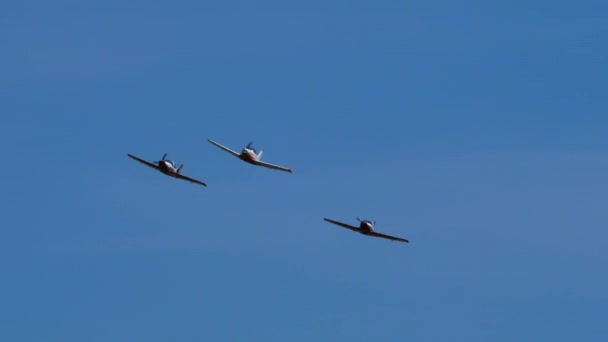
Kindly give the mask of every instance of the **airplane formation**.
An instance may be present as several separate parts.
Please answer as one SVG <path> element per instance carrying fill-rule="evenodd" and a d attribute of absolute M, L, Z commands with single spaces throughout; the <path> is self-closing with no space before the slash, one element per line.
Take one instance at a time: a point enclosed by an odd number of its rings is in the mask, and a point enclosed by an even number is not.
<path fill-rule="evenodd" d="M 259 153 L 252 145 L 252 141 L 246 146 L 239 153 L 208 138 L 208 140 L 211 144 L 232 155 L 250 164 L 267 168 L 277 170 L 293 173 L 292 169 L 290 168 L 268 163 L 261 160 L 264 149 L 260 149 Z M 149 167 L 157 170 L 166 175 L 204 186 L 208 186 L 204 182 L 188 177 L 180 173 L 184 165 L 183 163 L 177 168 L 174 161 L 166 159 L 167 153 L 158 161 L 150 162 L 128 153 L 128 157 L 137 161 Z M 359 222 L 359 226 L 355 226 L 328 218 L 324 218 L 325 221 L 367 236 L 375 237 L 402 242 L 409 243 L 408 239 L 401 238 L 381 233 L 375 231 L 376 222 L 369 220 L 363 220 L 356 218 Z"/>

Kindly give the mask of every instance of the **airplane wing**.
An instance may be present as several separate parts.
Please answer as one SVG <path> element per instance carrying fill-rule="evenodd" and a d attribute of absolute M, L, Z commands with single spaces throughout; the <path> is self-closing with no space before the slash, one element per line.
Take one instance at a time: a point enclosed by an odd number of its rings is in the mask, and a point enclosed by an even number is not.
<path fill-rule="evenodd" d="M 190 181 L 190 182 L 198 184 L 203 186 L 207 186 L 205 183 L 180 174 L 174 174 L 175 177 L 180 179 Z"/>
<path fill-rule="evenodd" d="M 404 242 L 409 243 L 409 240 L 392 236 L 376 232 L 371 232 L 366 235 L 373 236 L 388 239 L 390 240 Z"/>
<path fill-rule="evenodd" d="M 239 157 L 240 154 L 218 143 L 210 139 L 208 139 L 209 142 L 223 150 L 237 157 Z"/>
<path fill-rule="evenodd" d="M 133 159 L 150 167 L 158 170 L 159 168 L 158 166 L 154 164 L 139 158 L 130 154 L 128 154 L 129 157 Z"/>
<path fill-rule="evenodd" d="M 273 169 L 284 171 L 291 173 L 293 172 L 291 168 L 282 167 L 282 166 L 275 165 L 261 161 L 254 162 L 257 164 L 257 165 Z"/>
<path fill-rule="evenodd" d="M 344 228 L 346 228 L 352 230 L 356 232 L 358 232 L 361 230 L 357 227 L 353 226 L 343 223 L 336 221 L 330 219 L 324 218 L 325 221 L 335 224 Z"/>

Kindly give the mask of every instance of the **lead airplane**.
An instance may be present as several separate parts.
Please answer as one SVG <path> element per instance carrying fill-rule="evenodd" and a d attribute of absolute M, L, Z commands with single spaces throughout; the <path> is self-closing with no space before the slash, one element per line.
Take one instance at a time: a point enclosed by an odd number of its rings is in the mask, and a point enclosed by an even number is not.
<path fill-rule="evenodd" d="M 264 151 L 262 148 L 259 153 L 251 146 L 253 142 L 250 142 L 247 146 L 242 149 L 241 153 L 238 153 L 210 139 L 207 140 L 214 145 L 238 158 L 248 163 L 273 169 L 284 171 L 291 173 L 293 172 L 291 168 L 282 167 L 282 166 L 275 165 L 261 161 L 261 158 Z"/>
<path fill-rule="evenodd" d="M 175 163 L 170 160 L 166 160 L 167 153 L 165 153 L 160 161 L 156 161 L 153 163 L 149 162 L 130 154 L 128 154 L 129 157 L 141 163 L 157 170 L 169 176 L 184 180 L 186 180 L 200 185 L 207 186 L 205 183 L 180 174 L 180 172 L 184 165 L 182 164 L 176 168 Z"/>
<path fill-rule="evenodd" d="M 356 219 L 360 222 L 359 227 L 354 226 L 333 220 L 326 218 L 323 219 L 326 221 L 351 230 L 360 233 L 364 235 L 378 237 L 388 239 L 394 241 L 398 241 L 402 242 L 409 243 L 409 240 L 380 233 L 374 231 L 374 227 L 376 223 L 369 220 L 362 220 L 358 218 Z"/>

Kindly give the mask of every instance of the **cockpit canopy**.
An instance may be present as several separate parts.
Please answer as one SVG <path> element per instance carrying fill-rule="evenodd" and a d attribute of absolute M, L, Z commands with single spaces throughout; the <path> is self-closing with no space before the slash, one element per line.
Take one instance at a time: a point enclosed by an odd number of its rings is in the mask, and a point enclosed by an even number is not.
<path fill-rule="evenodd" d="M 164 160 L 167 162 L 174 168 L 175 168 L 175 162 L 171 160 Z"/>
<path fill-rule="evenodd" d="M 375 225 L 375 222 L 372 221 L 367 219 L 363 219 L 362 221 L 361 219 L 361 223 L 366 224 L 372 227 Z"/>
<path fill-rule="evenodd" d="M 252 150 L 256 155 L 257 153 L 257 152 L 255 148 L 253 147 L 252 146 L 253 141 L 252 141 L 244 148 L 247 149 Z"/>

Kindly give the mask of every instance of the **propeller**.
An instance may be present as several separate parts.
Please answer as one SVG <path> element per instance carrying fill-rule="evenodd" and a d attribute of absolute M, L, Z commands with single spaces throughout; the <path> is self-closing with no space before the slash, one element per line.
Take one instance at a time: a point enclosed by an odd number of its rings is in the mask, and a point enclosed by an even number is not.
<path fill-rule="evenodd" d="M 246 148 L 250 148 L 253 142 L 252 140 L 247 146 Z"/>
<path fill-rule="evenodd" d="M 164 153 L 164 154 L 161 160 L 159 161 L 155 161 L 155 163 L 161 163 L 159 162 L 164 161 L 167 155 L 167 153 Z"/>

